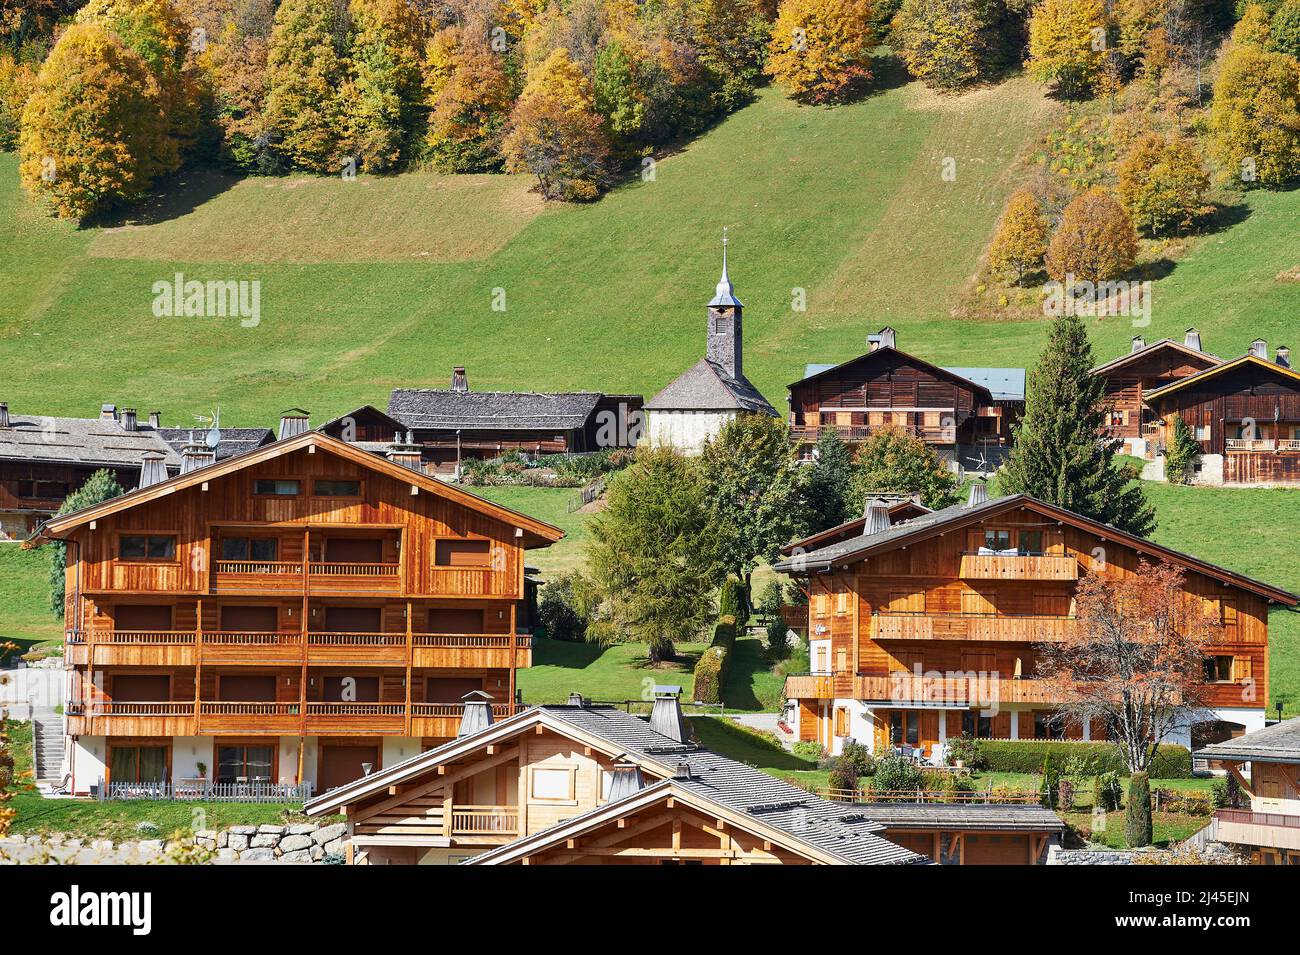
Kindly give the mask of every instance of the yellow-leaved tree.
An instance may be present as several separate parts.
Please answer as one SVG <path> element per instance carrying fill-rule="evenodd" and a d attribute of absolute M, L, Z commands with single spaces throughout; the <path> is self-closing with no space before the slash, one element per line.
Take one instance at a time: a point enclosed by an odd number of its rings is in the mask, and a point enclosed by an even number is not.
<path fill-rule="evenodd" d="M 512 111 L 502 145 L 507 171 L 532 173 L 536 177 L 541 192 L 546 199 L 586 200 L 597 198 L 606 181 L 609 146 L 604 121 L 595 110 L 592 88 L 586 76 L 564 48 L 559 48 L 531 70 L 523 91 Z"/>
<path fill-rule="evenodd" d="M 349 53 L 350 75 L 343 88 L 342 95 L 348 149 L 367 171 L 383 171 L 399 165 L 409 153 L 409 138 L 423 95 L 420 57 L 421 23 L 406 0 L 351 0 L 350 9 L 352 28 Z"/>
<path fill-rule="evenodd" d="M 766 70 L 794 99 L 814 103 L 826 103 L 844 100 L 859 91 L 871 79 L 870 52 L 875 40 L 869 0 L 782 0 L 769 44 Z"/>
<path fill-rule="evenodd" d="M 1060 224 L 1052 238 L 1045 259 L 1046 268 L 1052 278 L 1068 285 L 1073 281 L 1100 282 L 1117 278 L 1133 266 L 1137 251 L 1137 237 L 1131 220 L 1124 208 L 1109 192 L 1100 187 L 1093 187 L 1078 196 L 1065 207 Z"/>
<path fill-rule="evenodd" d="M 1010 198 L 989 252 L 989 265 L 995 272 L 1014 274 L 1018 283 L 1041 267 L 1047 250 L 1048 228 L 1037 200 L 1029 189 L 1021 189 Z"/>
<path fill-rule="evenodd" d="M 447 27 L 430 38 L 426 53 L 425 80 L 431 108 L 427 141 L 433 164 L 443 171 L 460 173 L 489 171 L 500 167 L 500 141 L 513 99 L 512 84 L 504 69 L 504 57 L 491 49 L 480 37 L 458 27 Z"/>
<path fill-rule="evenodd" d="M 1189 139 L 1149 133 L 1138 139 L 1118 167 L 1117 191 L 1134 222 L 1148 234 L 1156 236 L 1191 227 L 1195 220 L 1209 211 L 1206 201 L 1209 179 L 1203 168 L 1195 143 Z"/>
<path fill-rule="evenodd" d="M 34 90 L 24 108 L 20 138 L 20 178 L 33 197 L 48 202 L 61 217 L 81 218 L 142 194 L 156 176 L 174 167 L 176 155 L 156 78 L 140 56 L 97 22 L 76 22 L 65 31 L 41 67 Z"/>
<path fill-rule="evenodd" d="M 1247 184 L 1281 185 L 1300 175 L 1300 62 L 1285 54 L 1268 52 L 1252 44 L 1234 40 L 1223 60 L 1214 87 L 1214 96 L 1210 116 L 1210 151 L 1228 176 L 1238 177 Z"/>
<path fill-rule="evenodd" d="M 340 51 L 342 40 L 336 33 L 334 0 L 284 0 L 277 9 L 268 48 L 267 93 L 265 107 L 267 125 L 279 138 L 278 148 L 298 167 L 318 172 L 340 171 L 345 153 L 342 90 L 345 79 L 345 63 Z"/>
<path fill-rule="evenodd" d="M 989 53 L 988 34 L 993 5 L 982 0 L 905 0 L 893 21 L 892 29 L 895 45 L 912 75 L 933 87 L 946 90 L 954 90 L 979 78 L 984 71 Z"/>
<path fill-rule="evenodd" d="M 1104 0 L 1042 0 L 1033 10 L 1029 26 L 1029 57 L 1027 67 L 1031 75 L 1043 82 L 1055 82 L 1060 93 L 1068 97 L 1076 97 L 1087 93 L 1101 76 L 1105 64 L 1107 18 Z"/>

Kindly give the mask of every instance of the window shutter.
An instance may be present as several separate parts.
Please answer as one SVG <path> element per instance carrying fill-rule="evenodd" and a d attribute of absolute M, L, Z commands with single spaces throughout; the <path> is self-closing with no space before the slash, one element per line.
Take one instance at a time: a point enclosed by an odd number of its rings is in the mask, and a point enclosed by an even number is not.
<path fill-rule="evenodd" d="M 1241 682 L 1252 678 L 1253 668 L 1253 662 L 1251 657 L 1247 656 L 1234 656 L 1232 672 L 1234 682 Z"/>

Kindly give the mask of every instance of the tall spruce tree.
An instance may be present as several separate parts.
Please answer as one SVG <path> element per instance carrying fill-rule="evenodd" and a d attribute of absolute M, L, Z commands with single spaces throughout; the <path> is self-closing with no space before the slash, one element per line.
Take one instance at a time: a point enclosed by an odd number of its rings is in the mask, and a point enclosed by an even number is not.
<path fill-rule="evenodd" d="M 1156 524 L 1155 513 L 1129 468 L 1119 466 L 1114 459 L 1121 442 L 1104 437 L 1105 409 L 1102 379 L 1090 373 L 1094 363 L 1091 346 L 1081 318 L 1066 314 L 1054 319 L 1045 350 L 1029 375 L 1024 416 L 1015 429 L 1015 447 L 998 480 L 1005 493 L 1024 493 L 1142 537 L 1150 535 Z"/>
<path fill-rule="evenodd" d="M 839 436 L 834 428 L 822 430 L 817 443 L 815 461 L 808 470 L 803 493 L 808 508 L 809 531 L 815 533 L 836 526 L 852 519 L 860 514 L 863 502 L 854 499 L 852 489 L 855 467 L 853 451 Z"/>

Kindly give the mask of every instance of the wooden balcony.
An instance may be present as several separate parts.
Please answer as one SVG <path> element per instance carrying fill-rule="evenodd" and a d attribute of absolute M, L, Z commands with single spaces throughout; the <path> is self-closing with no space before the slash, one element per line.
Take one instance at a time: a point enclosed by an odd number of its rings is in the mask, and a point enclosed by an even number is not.
<path fill-rule="evenodd" d="M 306 707 L 306 728 L 309 733 L 330 734 L 399 734 L 405 732 L 406 706 L 402 703 L 356 702 L 307 702 Z"/>
<path fill-rule="evenodd" d="M 917 676 L 901 672 L 889 675 L 859 675 L 854 678 L 853 699 L 909 704 L 919 703 L 942 704 L 964 707 L 969 706 L 1014 703 L 1059 703 L 1059 692 L 1049 681 L 1034 679 L 1016 679 L 995 674 L 974 674 L 969 677 Z"/>
<path fill-rule="evenodd" d="M 399 563 L 348 563 L 311 561 L 308 566 L 308 585 L 311 592 L 316 594 L 361 592 L 368 593 L 400 593 L 403 589 Z"/>
<path fill-rule="evenodd" d="M 500 837 L 514 838 L 519 832 L 519 813 L 517 807 L 507 806 L 473 805 L 454 805 L 452 811 L 451 836 Z"/>
<path fill-rule="evenodd" d="M 834 699 L 834 677 L 829 674 L 794 674 L 787 677 L 784 688 L 784 696 L 788 699 Z"/>
<path fill-rule="evenodd" d="M 197 735 L 197 722 L 194 703 L 190 701 L 140 702 L 96 701 L 71 703 L 66 706 L 67 732 L 71 735 L 99 735 L 164 736 Z"/>
<path fill-rule="evenodd" d="M 1296 452 L 1300 451 L 1300 439 L 1234 439 L 1230 438 L 1225 440 L 1226 451 L 1261 452 Z"/>
<path fill-rule="evenodd" d="M 458 733 L 463 712 L 462 703 L 411 703 L 410 735 L 418 737 L 453 738 Z M 518 710 L 510 704 L 492 704 L 492 708 L 494 720 L 504 719 Z"/>
<path fill-rule="evenodd" d="M 302 704 L 298 702 L 200 702 L 199 707 L 199 733 L 204 734 L 249 733 L 254 734 L 290 734 L 299 732 L 302 724 Z"/>
<path fill-rule="evenodd" d="M 309 664 L 350 663 L 363 663 L 369 665 L 384 665 L 405 666 L 407 654 L 407 639 L 405 633 L 315 632 L 309 632 L 307 636 Z"/>
<path fill-rule="evenodd" d="M 871 639 L 946 640 L 1002 642 L 1059 642 L 1071 634 L 1076 623 L 1074 618 L 1050 616 L 1007 616 L 976 614 L 882 614 L 871 616 L 870 631 Z"/>
<path fill-rule="evenodd" d="M 314 594 L 381 593 L 401 593 L 403 588 L 400 564 L 395 562 L 377 563 L 299 562 L 241 560 L 217 560 L 214 565 L 213 590 L 222 593 L 302 593 L 305 587 Z"/>
<path fill-rule="evenodd" d="M 1078 560 L 1071 554 L 1016 554 L 1012 555 L 967 553 L 961 555 L 960 576 L 965 579 L 990 580 L 1016 580 L 1071 581 L 1078 579 Z"/>
<path fill-rule="evenodd" d="M 192 666 L 196 661 L 195 633 L 182 631 L 155 631 L 97 630 L 85 635 L 88 641 L 69 644 L 77 650 L 69 655 L 68 662 L 74 665 L 92 664 L 97 667 L 106 666 L 149 666 L 153 667 Z"/>
<path fill-rule="evenodd" d="M 531 666 L 531 634 L 508 634 L 490 635 L 417 633 L 412 636 L 412 666 L 419 668 L 473 668 L 506 669 L 513 667 L 525 668 Z"/>
<path fill-rule="evenodd" d="M 1300 815 L 1223 808 L 1216 810 L 1213 819 L 1212 838 L 1216 841 L 1235 844 L 1295 851 L 1300 851 Z"/>
<path fill-rule="evenodd" d="M 234 631 L 203 632 L 200 644 L 200 657 L 203 663 L 222 664 L 233 664 L 244 663 L 257 664 L 302 662 L 302 635 L 296 632 Z"/>
<path fill-rule="evenodd" d="M 956 427 L 925 427 L 892 425 L 859 425 L 855 426 L 824 424 L 791 427 L 790 433 L 792 441 L 799 444 L 816 444 L 823 432 L 833 431 L 846 443 L 859 443 L 865 441 L 878 432 L 891 429 L 900 430 L 912 436 L 921 438 L 927 444 L 943 445 L 956 443 Z"/>

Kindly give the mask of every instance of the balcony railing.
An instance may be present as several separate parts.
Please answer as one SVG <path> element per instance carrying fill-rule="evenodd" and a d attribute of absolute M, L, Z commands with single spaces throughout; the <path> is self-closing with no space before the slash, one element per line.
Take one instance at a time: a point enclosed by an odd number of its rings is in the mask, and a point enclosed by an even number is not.
<path fill-rule="evenodd" d="M 216 783 L 205 780 L 180 780 L 175 782 L 158 781 L 148 782 L 112 782 L 98 789 L 99 800 L 191 800 L 254 803 L 281 803 L 304 802 L 312 796 L 313 783 L 289 784 L 266 782 L 232 783 Z"/>
<path fill-rule="evenodd" d="M 68 631 L 67 639 L 72 649 L 81 648 L 81 658 L 72 662 L 85 664 L 85 646 L 95 646 L 95 665 L 133 664 L 191 666 L 196 660 L 219 663 L 254 663 L 303 658 L 304 636 L 300 631 L 185 631 L 102 630 Z M 531 634 L 445 634 L 419 633 L 411 635 L 413 666 L 443 665 L 440 651 L 461 652 L 455 665 L 493 668 L 527 664 L 526 656 L 512 656 L 515 652 L 531 650 Z M 308 662 L 338 662 L 343 659 L 356 662 L 349 651 L 373 651 L 359 661 L 379 665 L 406 665 L 408 635 L 404 632 L 356 632 L 308 631 L 305 648 Z M 148 651 L 148 648 L 176 648 L 169 652 Z M 147 648 L 139 652 L 131 652 L 131 648 Z"/>
<path fill-rule="evenodd" d="M 1226 451 L 1249 451 L 1262 452 L 1285 451 L 1300 451 L 1300 439 L 1236 439 L 1230 438 L 1225 440 Z"/>
<path fill-rule="evenodd" d="M 136 702 L 94 700 L 68 703 L 65 712 L 70 716 L 116 716 L 139 717 L 190 717 L 194 715 L 194 703 L 189 701 Z"/>
<path fill-rule="evenodd" d="M 452 807 L 451 835 L 515 835 L 518 831 L 519 814 L 517 808 L 506 806 L 465 805 Z"/>
<path fill-rule="evenodd" d="M 1222 822 L 1240 825 L 1246 825 L 1268 827 L 1279 827 L 1300 829 L 1300 815 L 1280 813 L 1259 812 L 1251 810 L 1222 808 L 1215 811 L 1215 818 Z"/>
<path fill-rule="evenodd" d="M 792 427 L 790 433 L 793 441 L 803 443 L 816 443 L 822 433 L 833 431 L 845 442 L 850 443 L 866 441 L 874 434 L 887 430 L 899 430 L 932 444 L 952 444 L 956 442 L 956 427 L 936 427 L 932 428 L 896 425 L 842 425 L 826 424 L 798 426 Z"/>
<path fill-rule="evenodd" d="M 299 646 L 301 642 L 301 634 L 297 632 L 243 631 L 208 631 L 203 633 L 202 640 L 203 644 L 245 646 Z"/>
<path fill-rule="evenodd" d="M 298 562 L 234 560 L 218 560 L 215 564 L 216 574 L 267 575 L 287 576 L 294 575 L 301 575 L 303 571 L 303 565 Z"/>
<path fill-rule="evenodd" d="M 1078 579 L 1078 560 L 1071 554 L 1013 554 L 966 552 L 961 555 L 960 576 L 966 579 L 1001 580 L 1050 580 L 1070 581 Z"/>
<path fill-rule="evenodd" d="M 377 577 L 397 577 L 399 573 L 399 563 L 388 563 L 322 562 L 312 561 L 309 565 L 309 574 L 314 575 Z"/>
<path fill-rule="evenodd" d="M 308 646 L 405 646 L 407 636 L 403 633 L 331 632 L 308 632 Z"/>
<path fill-rule="evenodd" d="M 460 718 L 464 710 L 463 704 L 457 703 L 412 703 L 410 708 L 412 717 L 453 717 Z M 514 708 L 509 704 L 497 704 L 493 703 L 492 708 L 494 719 L 504 718 L 512 714 Z"/>
<path fill-rule="evenodd" d="M 896 613 L 881 612 L 872 616 L 870 634 L 873 639 L 918 639 L 1041 642 L 1061 641 L 1071 634 L 1076 623 L 1075 618 L 1043 615 L 954 614 Z"/>

